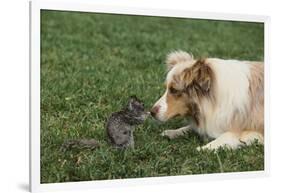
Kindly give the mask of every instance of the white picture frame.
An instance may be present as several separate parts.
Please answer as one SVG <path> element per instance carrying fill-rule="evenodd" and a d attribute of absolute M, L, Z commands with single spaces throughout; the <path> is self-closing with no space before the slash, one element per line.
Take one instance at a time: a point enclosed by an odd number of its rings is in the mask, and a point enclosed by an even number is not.
<path fill-rule="evenodd" d="M 270 105 L 269 96 L 269 32 L 270 18 L 266 16 L 217 13 L 197 12 L 182 10 L 174 10 L 152 9 L 117 6 L 108 6 L 100 5 L 88 2 L 78 2 L 42 1 L 32 1 L 30 4 L 30 188 L 31 192 L 36 192 L 56 190 L 82 189 L 108 187 L 121 186 L 119 185 L 126 186 L 143 185 L 165 183 L 180 183 L 194 181 L 216 180 L 242 178 L 249 178 L 265 176 L 269 176 L 270 167 L 269 163 L 270 153 L 270 147 L 269 140 L 270 136 L 269 129 L 269 107 Z M 40 11 L 45 9 L 50 10 L 77 11 L 81 12 L 108 13 L 134 15 L 162 16 L 169 17 L 190 18 L 215 20 L 260 22 L 264 23 L 264 28 L 265 46 L 264 50 L 265 68 L 265 127 L 267 128 L 265 131 L 265 149 L 264 162 L 265 164 L 264 171 L 242 172 L 234 173 L 212 174 L 166 177 L 155 177 L 131 179 L 92 181 L 43 184 L 40 183 Z"/>

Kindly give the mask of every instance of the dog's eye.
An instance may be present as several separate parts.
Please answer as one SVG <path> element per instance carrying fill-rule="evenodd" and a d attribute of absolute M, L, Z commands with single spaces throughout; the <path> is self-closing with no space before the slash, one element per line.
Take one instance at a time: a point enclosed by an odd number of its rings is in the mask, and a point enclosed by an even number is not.
<path fill-rule="evenodd" d="M 175 94 L 178 93 L 178 90 L 174 89 L 176 88 L 171 87 L 170 86 L 169 91 L 171 94 Z"/>

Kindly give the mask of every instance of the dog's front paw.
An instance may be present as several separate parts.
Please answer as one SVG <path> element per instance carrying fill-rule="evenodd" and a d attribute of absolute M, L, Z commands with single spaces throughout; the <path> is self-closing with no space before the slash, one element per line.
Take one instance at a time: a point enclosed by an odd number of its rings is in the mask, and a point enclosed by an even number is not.
<path fill-rule="evenodd" d="M 177 137 L 175 130 L 166 130 L 162 132 L 161 135 L 161 136 L 166 137 L 170 138 L 168 139 L 173 139 Z"/>
<path fill-rule="evenodd" d="M 211 150 L 212 150 L 214 149 L 210 146 L 204 145 L 206 146 L 199 146 L 195 149 L 198 151 Z"/>
<path fill-rule="evenodd" d="M 207 144 L 203 146 L 199 146 L 195 149 L 198 151 L 216 151 L 219 147 L 220 146 L 216 146 L 213 144 L 207 143 L 209 144 Z"/>
<path fill-rule="evenodd" d="M 201 145 L 200 147 L 199 145 L 196 149 L 197 151 L 201 151 L 202 149 Z"/>

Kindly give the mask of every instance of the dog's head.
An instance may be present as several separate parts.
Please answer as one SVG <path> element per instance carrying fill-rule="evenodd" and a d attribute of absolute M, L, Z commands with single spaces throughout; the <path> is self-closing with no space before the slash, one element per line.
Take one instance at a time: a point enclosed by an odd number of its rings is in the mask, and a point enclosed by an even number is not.
<path fill-rule="evenodd" d="M 157 119 L 161 121 L 166 121 L 176 116 L 192 115 L 194 110 L 194 106 L 200 102 L 203 97 L 211 97 L 211 93 L 213 81 L 213 73 L 211 69 L 205 60 L 194 60 L 192 56 L 186 52 L 180 51 L 176 51 L 168 55 L 166 61 L 168 73 L 166 78 L 165 85 L 166 90 L 162 97 L 156 102 L 151 110 L 151 114 Z"/>

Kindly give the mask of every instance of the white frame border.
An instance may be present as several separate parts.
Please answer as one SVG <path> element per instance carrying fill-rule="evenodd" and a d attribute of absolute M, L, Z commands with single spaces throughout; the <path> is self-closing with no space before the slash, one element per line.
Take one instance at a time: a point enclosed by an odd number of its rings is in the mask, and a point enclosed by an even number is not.
<path fill-rule="evenodd" d="M 269 89 L 270 83 L 269 70 L 269 41 L 270 19 L 268 16 L 234 14 L 199 12 L 180 10 L 175 10 L 153 9 L 132 7 L 116 6 L 110 6 L 100 5 L 85 1 L 81 3 L 75 2 L 64 2 L 59 0 L 55 2 L 49 1 L 34 1 L 30 2 L 30 89 L 30 139 L 30 179 L 30 192 L 38 192 L 47 191 L 97 188 L 125 186 L 148 185 L 170 183 L 180 183 L 196 181 L 235 179 L 269 176 L 270 164 L 270 146 L 269 142 L 270 136 L 269 130 L 270 126 L 269 121 L 270 104 L 269 97 Z M 265 149 L 264 171 L 239 172 L 231 173 L 195 175 L 156 177 L 139 178 L 129 179 L 74 182 L 44 184 L 40 184 L 40 13 L 41 9 L 69 11 L 119 14 L 157 16 L 185 18 L 204 19 L 216 20 L 235 21 L 257 22 L 264 23 L 264 40 L 265 84 L 265 128 Z"/>

